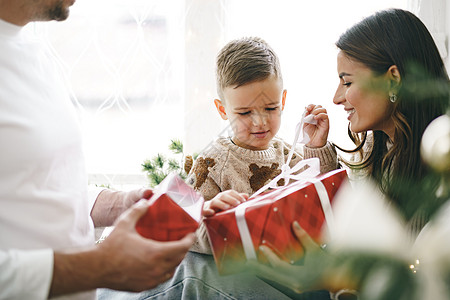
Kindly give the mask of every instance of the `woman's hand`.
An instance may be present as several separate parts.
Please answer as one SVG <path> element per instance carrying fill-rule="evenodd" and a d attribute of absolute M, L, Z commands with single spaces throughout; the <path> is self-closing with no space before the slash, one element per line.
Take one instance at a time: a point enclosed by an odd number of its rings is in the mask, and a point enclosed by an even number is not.
<path fill-rule="evenodd" d="M 317 121 L 317 124 L 311 124 L 305 123 L 303 128 L 305 133 L 309 135 L 310 141 L 305 145 L 312 148 L 318 148 L 322 147 L 326 145 L 329 131 L 329 120 L 328 115 L 326 109 L 319 105 L 310 104 L 306 108 L 306 112 L 307 110 L 306 116 L 313 115 L 315 120 Z"/>
<path fill-rule="evenodd" d="M 331 291 L 338 291 L 342 289 L 356 289 L 356 282 L 358 281 L 351 277 L 351 265 L 339 262 L 335 256 L 330 254 L 317 244 L 309 235 L 305 230 L 301 228 L 297 221 L 294 221 L 292 226 L 295 236 L 302 245 L 305 253 L 303 265 L 292 265 L 287 262 L 280 259 L 270 248 L 263 246 L 259 248 L 268 260 L 270 266 L 254 261 L 249 261 L 248 264 L 258 275 L 272 281 L 274 281 L 289 288 L 298 293 L 310 290 L 319 290 L 323 289 Z"/>
<path fill-rule="evenodd" d="M 311 254 L 323 253 L 322 255 L 326 256 L 326 255 L 319 246 L 309 235 L 306 231 L 301 228 L 297 221 L 294 221 L 292 227 L 295 235 L 303 247 L 305 255 L 303 265 L 292 265 L 287 262 L 282 260 L 267 246 L 260 246 L 259 248 L 264 255 L 268 259 L 270 266 L 253 261 L 248 262 L 249 266 L 260 276 L 283 285 L 298 293 L 314 288 L 316 284 L 318 274 L 313 274 L 317 272 L 309 272 L 310 267 L 317 261 L 313 259 L 314 262 L 310 262 Z"/>
<path fill-rule="evenodd" d="M 248 194 L 244 193 L 239 193 L 233 190 L 228 190 L 218 194 L 211 200 L 205 203 L 203 210 L 203 215 L 206 217 L 213 216 L 216 212 L 227 210 L 237 206 L 248 199 Z"/>

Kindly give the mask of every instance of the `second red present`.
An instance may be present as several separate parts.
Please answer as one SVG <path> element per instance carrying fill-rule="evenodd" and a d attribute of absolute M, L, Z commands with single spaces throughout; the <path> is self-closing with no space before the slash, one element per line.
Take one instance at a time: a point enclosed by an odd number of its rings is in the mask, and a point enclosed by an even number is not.
<path fill-rule="evenodd" d="M 294 220 L 298 221 L 301 227 L 306 230 L 313 239 L 319 241 L 325 219 L 325 214 L 331 218 L 331 204 L 335 195 L 339 188 L 347 178 L 346 170 L 339 169 L 319 176 L 310 180 L 310 182 L 296 182 L 267 192 L 251 198 L 246 202 L 233 209 L 219 213 L 204 220 L 219 273 L 223 275 L 239 272 L 243 270 L 247 259 L 257 259 L 264 263 L 264 255 L 259 252 L 258 247 L 264 245 L 270 247 L 279 257 L 288 262 L 294 263 L 303 257 L 303 250 L 293 233 L 291 227 Z"/>

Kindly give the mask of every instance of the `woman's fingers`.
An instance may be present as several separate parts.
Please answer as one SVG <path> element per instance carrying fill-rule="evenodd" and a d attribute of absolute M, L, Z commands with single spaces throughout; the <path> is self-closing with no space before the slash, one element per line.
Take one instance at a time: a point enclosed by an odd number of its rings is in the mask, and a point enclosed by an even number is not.
<path fill-rule="evenodd" d="M 279 258 L 271 249 L 266 246 L 260 246 L 259 248 L 260 250 L 268 260 L 271 266 L 275 268 L 285 267 L 287 263 Z"/>
<path fill-rule="evenodd" d="M 247 262 L 247 266 L 255 272 L 260 276 L 264 278 L 278 283 L 289 288 L 294 291 L 298 293 L 302 293 L 300 282 L 296 276 L 291 273 L 287 273 L 285 269 L 279 269 L 267 266 L 258 262 L 259 261 L 251 260 Z"/>
<path fill-rule="evenodd" d="M 306 252 L 310 251 L 314 251 L 319 249 L 319 246 L 304 229 L 300 227 L 299 223 L 296 221 L 294 221 L 292 226 L 295 234 L 297 238 L 304 248 Z"/>

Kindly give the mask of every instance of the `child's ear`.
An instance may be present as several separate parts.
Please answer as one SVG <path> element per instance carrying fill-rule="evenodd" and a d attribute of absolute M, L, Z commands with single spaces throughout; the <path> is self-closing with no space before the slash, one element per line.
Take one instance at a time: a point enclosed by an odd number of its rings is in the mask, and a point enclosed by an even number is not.
<path fill-rule="evenodd" d="M 220 115 L 223 120 L 227 120 L 228 119 L 225 108 L 223 105 L 221 100 L 217 99 L 214 100 L 214 101 L 216 108 Z"/>
<path fill-rule="evenodd" d="M 287 93 L 287 92 L 286 88 L 284 91 L 283 89 L 282 98 L 282 106 L 281 110 L 284 110 L 286 97 Z"/>

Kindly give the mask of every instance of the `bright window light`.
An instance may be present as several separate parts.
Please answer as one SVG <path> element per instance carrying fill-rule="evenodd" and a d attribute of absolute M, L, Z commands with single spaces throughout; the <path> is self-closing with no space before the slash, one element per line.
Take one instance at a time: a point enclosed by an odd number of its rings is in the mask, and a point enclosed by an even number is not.
<path fill-rule="evenodd" d="M 286 106 L 279 135 L 288 141 L 292 140 L 296 125 L 306 105 L 310 103 L 317 103 L 327 108 L 331 122 L 330 139 L 343 146 L 348 146 L 346 116 L 342 108 L 333 104 L 332 100 L 338 81 L 336 70 L 336 48 L 333 44 L 343 32 L 354 23 L 378 10 L 394 7 L 406 8 L 408 0 L 348 0 L 344 2 L 332 0 L 302 1 L 281 0 L 77 0 L 71 11 L 69 20 L 35 25 L 36 30 L 48 41 L 67 73 L 73 100 L 79 109 L 84 136 L 88 172 L 95 178 L 104 173 L 107 183 L 115 186 L 129 176 L 143 175 L 140 163 L 158 153 L 166 153 L 171 139 L 178 138 L 189 144 L 189 151 L 201 151 L 205 141 L 218 135 L 224 126 L 214 107 L 213 100 L 216 95 L 214 75 L 214 59 L 220 48 L 229 40 L 245 36 L 258 36 L 266 40 L 280 57 L 285 87 L 288 91 Z M 198 143 L 196 137 L 207 136 Z M 136 179 L 136 185 L 145 182 Z"/>

